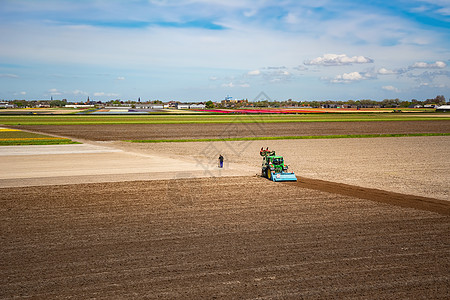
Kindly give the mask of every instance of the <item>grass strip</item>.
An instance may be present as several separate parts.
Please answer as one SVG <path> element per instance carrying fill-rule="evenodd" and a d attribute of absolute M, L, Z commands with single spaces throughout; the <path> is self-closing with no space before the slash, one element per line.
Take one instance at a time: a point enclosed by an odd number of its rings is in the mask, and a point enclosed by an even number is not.
<path fill-rule="evenodd" d="M 42 134 L 35 133 L 18 130 L 11 130 L 7 129 L 5 130 L 0 130 L 0 146 L 33 145 L 45 145 L 68 144 L 73 144 L 77 143 L 67 138 L 55 137 L 50 136 Z"/>
<path fill-rule="evenodd" d="M 75 142 L 69 139 L 10 139 L 8 140 L 0 140 L 0 146 L 10 146 L 31 145 L 49 145 L 68 144 L 80 144 L 79 142 Z"/>
<path fill-rule="evenodd" d="M 226 141 L 242 141 L 265 140 L 275 140 L 298 139 L 326 139 L 349 138 L 366 138 L 389 137 L 404 137 L 427 136 L 450 136 L 450 133 L 413 133 L 409 134 L 380 134 L 346 135 L 329 135 L 307 136 L 282 136 L 260 137 L 248 137 L 226 138 L 217 138 L 195 139 L 169 139 L 147 140 L 125 140 L 125 142 L 138 143 L 153 143 L 176 142 L 203 142 Z"/>
<path fill-rule="evenodd" d="M 32 138 L 0 138 L 0 141 L 6 141 L 23 140 L 62 140 L 62 138 L 54 137 L 36 137 Z"/>

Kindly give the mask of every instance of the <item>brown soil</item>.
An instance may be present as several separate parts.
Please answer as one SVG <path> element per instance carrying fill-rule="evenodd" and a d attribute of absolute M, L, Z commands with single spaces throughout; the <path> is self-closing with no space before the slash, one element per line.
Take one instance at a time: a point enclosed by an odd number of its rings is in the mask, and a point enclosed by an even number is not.
<path fill-rule="evenodd" d="M 450 202 L 448 201 L 414 195 L 410 195 L 386 191 L 384 190 L 369 188 L 321 180 L 308 178 L 299 177 L 297 182 L 286 182 L 286 184 L 332 193 L 374 201 L 399 206 L 431 211 L 450 216 Z"/>
<path fill-rule="evenodd" d="M 450 133 L 450 121 L 444 121 L 414 121 L 352 122 L 310 122 L 288 123 L 238 123 L 216 124 L 143 124 L 93 125 L 30 125 L 12 126 L 17 128 L 62 136 L 97 141 L 105 141 L 139 139 L 158 139 L 207 138 L 251 137 L 270 136 L 299 136 L 353 134 L 394 134 L 417 133 Z"/>
<path fill-rule="evenodd" d="M 0 298 L 26 297 L 41 298 L 92 298 L 115 299 L 133 298 L 170 299 L 325 299 L 336 298 L 369 299 L 448 299 L 450 295 L 450 217 L 440 214 L 365 200 L 357 197 L 304 188 L 314 183 L 278 184 L 257 177 L 233 177 L 227 178 L 185 179 L 168 181 L 111 183 L 0 189 L 0 228 L 2 233 L 0 247 Z"/>

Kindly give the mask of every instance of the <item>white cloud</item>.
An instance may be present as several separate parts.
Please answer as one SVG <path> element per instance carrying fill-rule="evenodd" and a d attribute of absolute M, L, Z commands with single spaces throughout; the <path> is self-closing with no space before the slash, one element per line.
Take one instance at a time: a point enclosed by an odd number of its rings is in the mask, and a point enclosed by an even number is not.
<path fill-rule="evenodd" d="M 121 76 L 117 77 L 117 80 L 125 80 L 125 77 Z"/>
<path fill-rule="evenodd" d="M 28 93 L 24 91 L 23 91 L 18 94 L 22 95 L 26 95 Z"/>
<path fill-rule="evenodd" d="M 298 24 L 300 21 L 299 17 L 295 14 L 291 13 L 289 13 L 285 16 L 284 20 L 286 23 L 291 24 Z"/>
<path fill-rule="evenodd" d="M 305 61 L 304 64 L 307 65 L 314 65 L 335 66 L 357 64 L 369 63 L 373 63 L 374 62 L 371 58 L 363 56 L 357 56 L 349 57 L 345 54 L 326 54 L 321 57 L 318 57 L 314 59 Z"/>
<path fill-rule="evenodd" d="M 308 70 L 308 68 L 304 66 L 300 65 L 295 67 L 292 69 L 299 71 L 304 71 Z"/>
<path fill-rule="evenodd" d="M 48 93 L 53 96 L 54 94 L 54 96 L 58 95 L 62 95 L 62 92 L 58 91 L 58 90 L 54 88 L 49 90 L 48 89 Z"/>
<path fill-rule="evenodd" d="M 229 88 L 235 87 L 234 86 L 233 82 L 228 82 L 230 83 L 225 83 L 220 86 L 224 87 Z"/>
<path fill-rule="evenodd" d="M 77 95 L 88 95 L 88 93 L 80 90 L 74 90 L 73 92 L 72 90 L 72 94 Z"/>
<path fill-rule="evenodd" d="M 445 7 L 447 8 L 442 8 L 436 11 L 438 13 L 445 16 L 450 16 L 450 7 Z"/>
<path fill-rule="evenodd" d="M 261 74 L 261 71 L 259 70 L 252 70 L 254 71 L 249 71 L 247 74 L 251 76 L 256 76 Z"/>
<path fill-rule="evenodd" d="M 393 86 L 391 85 L 387 86 L 383 86 L 382 89 L 389 91 L 399 92 L 399 90 Z"/>
<path fill-rule="evenodd" d="M 252 17 L 256 15 L 258 11 L 255 9 L 253 9 L 251 10 L 246 11 L 242 14 L 244 14 L 244 16 L 250 18 L 248 17 Z"/>
<path fill-rule="evenodd" d="M 339 75 L 338 75 L 333 79 L 329 82 L 336 83 L 347 83 L 359 81 L 363 80 L 372 79 L 373 77 L 371 74 L 367 73 L 356 72 L 352 72 L 350 73 L 346 73 Z"/>
<path fill-rule="evenodd" d="M 0 74 L 0 77 L 7 78 L 19 78 L 19 76 L 14 74 Z"/>
<path fill-rule="evenodd" d="M 410 68 L 417 69 L 426 69 L 424 68 L 431 69 L 441 69 L 446 67 L 447 65 L 445 62 L 441 61 L 436 61 L 435 63 L 417 62 L 413 64 Z"/>
<path fill-rule="evenodd" d="M 95 92 L 93 95 L 96 97 L 106 96 L 109 97 L 116 97 L 120 95 L 116 93 L 111 93 L 99 92 Z"/>
<path fill-rule="evenodd" d="M 383 75 L 389 75 L 398 74 L 398 72 L 393 70 L 391 70 L 384 68 L 380 68 L 377 72 L 378 74 Z"/>
<path fill-rule="evenodd" d="M 222 87 L 229 88 L 239 87 L 244 88 L 249 88 L 250 86 L 250 84 L 246 83 L 242 83 L 236 84 L 232 82 L 228 82 L 230 83 L 226 83 L 222 84 Z"/>
<path fill-rule="evenodd" d="M 286 66 L 278 66 L 280 67 L 268 66 L 270 67 L 266 67 L 265 69 L 270 70 L 283 70 L 287 69 Z"/>

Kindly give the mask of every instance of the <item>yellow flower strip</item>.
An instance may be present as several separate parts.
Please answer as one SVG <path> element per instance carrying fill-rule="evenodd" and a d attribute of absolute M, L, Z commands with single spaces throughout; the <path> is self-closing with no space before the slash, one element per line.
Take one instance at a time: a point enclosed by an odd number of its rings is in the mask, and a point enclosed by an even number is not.
<path fill-rule="evenodd" d="M 5 132 L 18 131 L 22 131 L 17 129 L 12 129 L 0 128 L 0 132 Z"/>

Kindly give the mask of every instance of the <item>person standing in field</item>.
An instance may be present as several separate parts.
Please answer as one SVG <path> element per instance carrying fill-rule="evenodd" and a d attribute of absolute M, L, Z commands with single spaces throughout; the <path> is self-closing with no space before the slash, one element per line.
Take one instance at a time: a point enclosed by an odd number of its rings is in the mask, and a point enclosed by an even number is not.
<path fill-rule="evenodd" d="M 223 163 L 224 159 L 222 155 L 220 153 L 218 160 L 219 158 L 219 168 L 223 168 Z"/>

